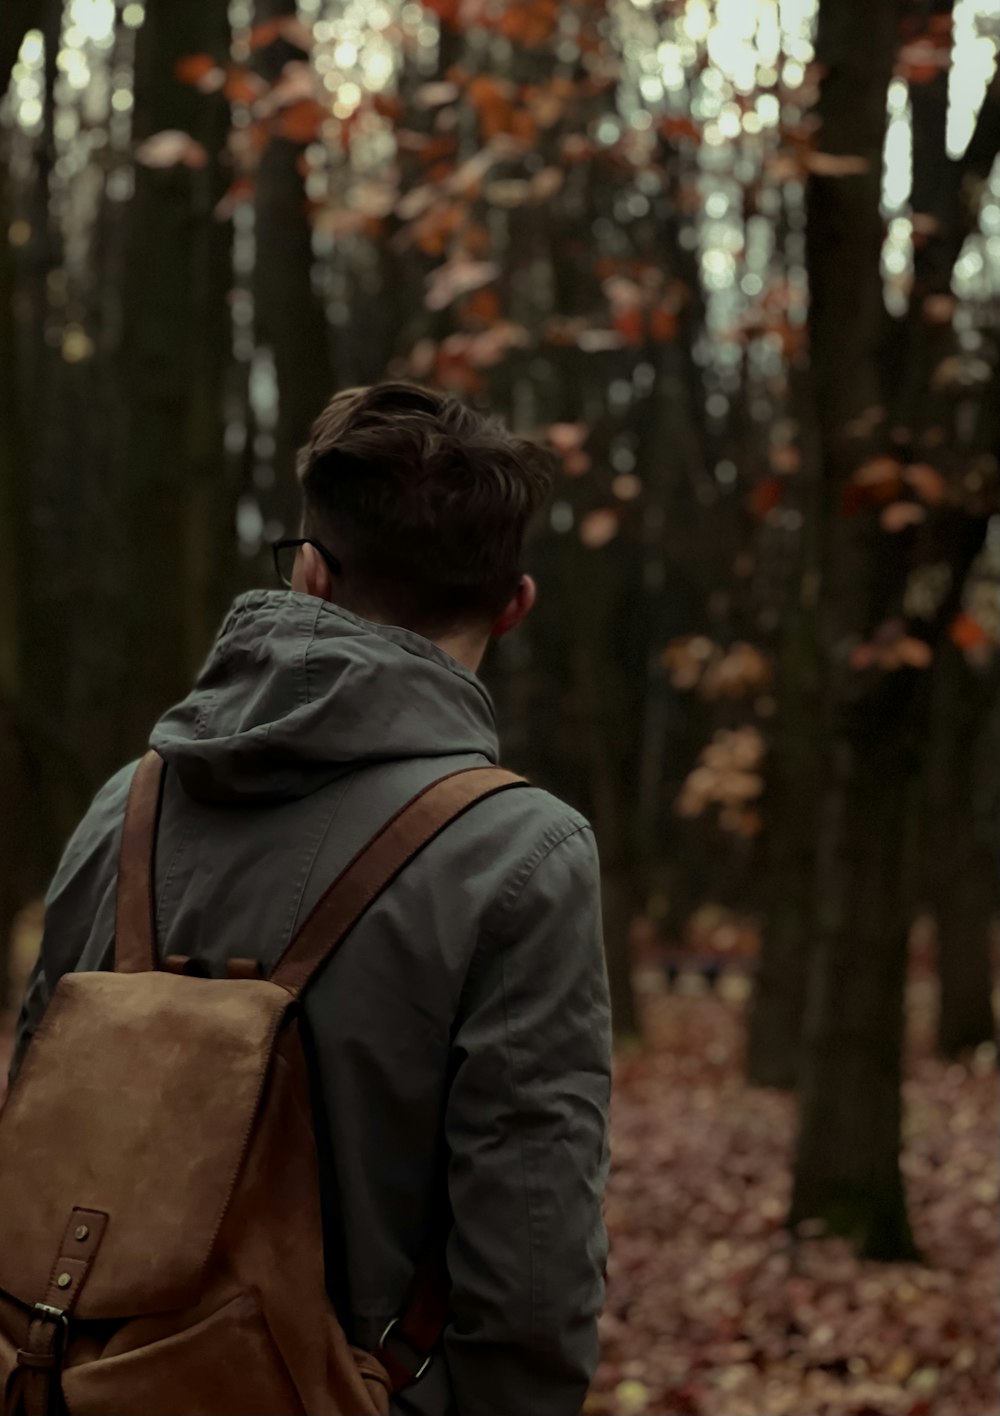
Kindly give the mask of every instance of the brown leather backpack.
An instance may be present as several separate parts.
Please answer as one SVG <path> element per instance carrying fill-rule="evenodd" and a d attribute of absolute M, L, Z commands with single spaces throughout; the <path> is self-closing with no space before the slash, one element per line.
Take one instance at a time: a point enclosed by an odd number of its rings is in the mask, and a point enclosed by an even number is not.
<path fill-rule="evenodd" d="M 150 752 L 137 769 L 126 812 L 119 869 L 114 972 L 70 973 L 61 979 L 0 1117 L 0 1407 L 7 1416 L 208 1416 L 364 1416 L 388 1412 L 390 1393 L 415 1380 L 444 1329 L 448 1303 L 440 1251 L 425 1263 L 408 1310 L 387 1331 L 376 1355 L 350 1348 L 327 1295 L 316 1147 L 296 1000 L 375 898 L 426 843 L 475 802 L 522 780 L 492 767 L 461 771 L 435 783 L 400 811 L 333 882 L 266 981 L 252 960 L 231 960 L 226 978 L 204 977 L 188 958 L 173 956 L 157 968 L 152 874 L 164 763 Z"/>

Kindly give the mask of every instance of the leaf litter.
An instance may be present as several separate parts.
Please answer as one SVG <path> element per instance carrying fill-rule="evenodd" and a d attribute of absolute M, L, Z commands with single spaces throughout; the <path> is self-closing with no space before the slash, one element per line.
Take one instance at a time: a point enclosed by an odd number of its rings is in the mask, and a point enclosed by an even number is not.
<path fill-rule="evenodd" d="M 701 1416 L 997 1416 L 1000 1337 L 1000 1267 L 998 1263 L 997 1079 L 994 1048 L 983 1047 L 963 1065 L 940 1061 L 930 1053 L 930 983 L 911 985 L 911 1041 L 905 1095 L 904 1176 L 922 1265 L 863 1262 L 839 1238 L 792 1238 L 783 1226 L 790 1192 L 796 1107 L 789 1096 L 747 1086 L 742 1078 L 746 980 L 730 977 L 717 995 L 660 994 L 646 998 L 647 1048 L 616 1059 L 613 1111 L 613 1163 L 606 1208 L 611 1245 L 600 1366 L 583 1410 L 590 1416 L 640 1416 L 641 1412 Z"/>

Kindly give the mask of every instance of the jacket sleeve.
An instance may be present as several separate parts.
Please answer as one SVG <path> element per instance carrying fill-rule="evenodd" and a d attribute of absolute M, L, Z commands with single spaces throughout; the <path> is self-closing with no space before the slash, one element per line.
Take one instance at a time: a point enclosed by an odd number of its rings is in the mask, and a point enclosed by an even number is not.
<path fill-rule="evenodd" d="M 453 1227 L 448 1252 L 454 1317 L 444 1339 L 458 1412 L 472 1416 L 577 1416 L 598 1359 L 597 1317 L 603 1302 L 606 1240 L 601 1207 L 607 1168 L 607 1123 L 610 1082 L 610 1012 L 601 932 L 599 874 L 592 832 L 577 817 L 554 826 L 509 881 L 486 922 L 469 975 L 453 1041 L 452 1080 L 445 1114 Z"/>
<path fill-rule="evenodd" d="M 7 1081 L 12 1082 L 16 1076 L 28 1046 L 43 1016 L 49 1002 L 49 989 L 40 953 L 29 976 L 17 1019 L 13 1053 Z"/>
<path fill-rule="evenodd" d="M 135 763 L 121 770 L 100 790 L 67 845 L 46 896 L 44 932 L 39 956 L 32 970 L 18 1016 L 10 1078 L 13 1082 L 61 975 L 78 967 L 101 968 L 107 963 L 114 932 L 114 891 L 117 875 L 117 854 L 126 799 Z"/>

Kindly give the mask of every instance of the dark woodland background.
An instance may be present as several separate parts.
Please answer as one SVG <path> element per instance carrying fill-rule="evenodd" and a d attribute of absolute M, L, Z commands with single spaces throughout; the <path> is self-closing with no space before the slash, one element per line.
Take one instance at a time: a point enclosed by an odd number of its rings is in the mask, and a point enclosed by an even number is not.
<path fill-rule="evenodd" d="M 592 1411 L 793 1412 L 995 1412 L 995 992 L 1000 774 L 1000 579 L 998 317 L 1000 310 L 1000 17 L 977 0 L 295 0 L 1 0 L 0 9 L 0 491 L 0 956 L 10 1005 L 38 946 L 43 888 L 64 842 L 98 785 L 141 747 L 158 711 L 185 692 L 234 592 L 271 581 L 267 543 L 295 526 L 294 451 L 331 390 L 394 373 L 433 383 L 495 408 L 560 454 L 559 485 L 529 554 L 542 591 L 538 613 L 488 664 L 510 767 L 525 770 L 591 816 L 602 848 L 608 956 L 620 1043 L 609 1313 Z M 716 1315 L 677 1318 L 678 1235 L 731 1246 L 705 1281 Z M 709 1153 L 729 1180 L 714 1218 L 669 1209 Z M 772 1250 L 740 1257 L 738 1216 L 753 1210 Z M 776 1308 L 745 1296 L 772 1266 Z M 808 1288 L 811 1317 L 785 1311 Z M 702 1137 L 690 1155 L 664 1136 Z"/>

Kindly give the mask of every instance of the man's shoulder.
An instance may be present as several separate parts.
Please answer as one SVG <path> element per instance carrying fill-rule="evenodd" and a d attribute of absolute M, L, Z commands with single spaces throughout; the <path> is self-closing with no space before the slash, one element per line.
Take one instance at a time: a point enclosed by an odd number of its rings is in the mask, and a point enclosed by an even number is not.
<path fill-rule="evenodd" d="M 519 841 L 531 851 L 545 851 L 561 840 L 580 833 L 592 836 L 592 829 L 588 820 L 581 812 L 549 791 L 529 781 L 510 790 L 498 793 L 493 802 L 497 830 L 515 831 Z"/>
<path fill-rule="evenodd" d="M 567 874 L 577 880 L 596 878 L 599 869 L 595 839 L 590 823 L 581 812 L 554 794 L 531 783 L 495 794 L 485 805 L 483 825 L 486 829 L 497 872 L 493 902 L 503 912 L 516 900 L 534 878 Z"/>
<path fill-rule="evenodd" d="M 49 890 L 49 899 L 61 893 L 68 883 L 84 869 L 95 864 L 107 868 L 116 865 L 118 845 L 129 789 L 138 762 L 131 762 L 114 774 L 96 794 L 66 846 Z"/>

